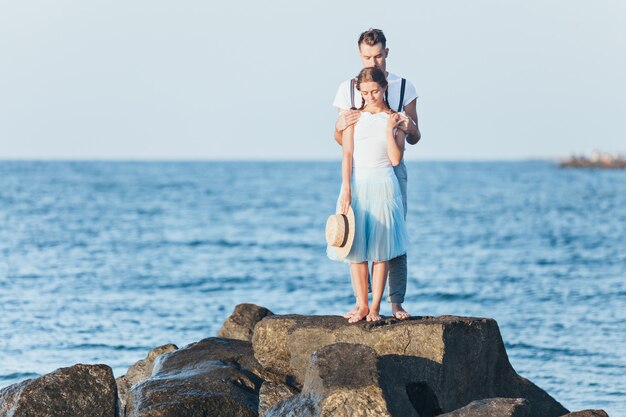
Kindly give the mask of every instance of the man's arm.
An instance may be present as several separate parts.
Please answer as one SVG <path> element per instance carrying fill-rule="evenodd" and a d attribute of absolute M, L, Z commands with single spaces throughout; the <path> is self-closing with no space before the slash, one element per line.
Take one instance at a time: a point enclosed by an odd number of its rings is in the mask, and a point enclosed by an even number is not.
<path fill-rule="evenodd" d="M 416 99 L 409 103 L 404 107 L 404 111 L 406 115 L 409 119 L 406 124 L 406 129 L 403 125 L 403 129 L 407 135 L 406 140 L 409 144 L 413 145 L 417 143 L 421 138 L 421 134 L 419 130 L 418 123 L 418 119 L 416 109 Z"/>
<path fill-rule="evenodd" d="M 359 117 L 360 112 L 356 110 L 346 110 L 338 109 L 338 117 L 335 125 L 334 138 L 337 143 L 342 147 L 343 139 L 343 131 L 347 128 L 355 124 Z"/>

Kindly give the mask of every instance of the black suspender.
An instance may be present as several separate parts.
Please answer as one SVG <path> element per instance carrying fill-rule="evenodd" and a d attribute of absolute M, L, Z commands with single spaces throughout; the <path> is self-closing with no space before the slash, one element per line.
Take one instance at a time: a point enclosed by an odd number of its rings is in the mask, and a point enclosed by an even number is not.
<path fill-rule="evenodd" d="M 402 78 L 401 83 L 401 88 L 399 104 L 397 112 L 401 112 L 403 108 L 403 104 L 405 91 L 406 79 Z"/>
<path fill-rule="evenodd" d="M 403 109 L 404 95 L 405 93 L 406 79 L 402 78 L 401 81 L 401 85 L 400 98 L 398 106 L 397 112 L 401 112 Z M 388 106 L 390 107 L 388 99 L 388 88 L 385 92 L 385 100 Z"/>
<path fill-rule="evenodd" d="M 355 80 L 351 78 L 350 83 L 350 93 L 351 109 L 353 109 L 355 108 L 354 95 Z"/>

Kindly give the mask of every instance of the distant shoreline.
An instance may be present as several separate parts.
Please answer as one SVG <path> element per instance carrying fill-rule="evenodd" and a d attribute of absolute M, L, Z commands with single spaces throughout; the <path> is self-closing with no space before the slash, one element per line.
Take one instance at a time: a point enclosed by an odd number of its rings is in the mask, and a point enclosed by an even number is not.
<path fill-rule="evenodd" d="M 587 168 L 610 169 L 626 169 L 626 155 L 618 154 L 617 153 L 612 155 L 605 153 L 601 153 L 595 150 L 591 157 L 581 156 L 573 156 L 560 162 L 560 166 L 564 168 Z"/>

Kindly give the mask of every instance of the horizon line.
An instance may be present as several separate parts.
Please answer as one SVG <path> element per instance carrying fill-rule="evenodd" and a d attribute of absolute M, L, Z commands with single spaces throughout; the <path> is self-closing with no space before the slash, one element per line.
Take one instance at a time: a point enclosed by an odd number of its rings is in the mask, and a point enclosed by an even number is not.
<path fill-rule="evenodd" d="M 158 157 L 46 157 L 4 157 L 0 156 L 0 162 L 149 162 L 260 162 L 341 162 L 341 158 L 286 158 L 282 157 L 264 158 L 209 158 L 187 157 L 176 158 Z M 535 161 L 558 162 L 567 157 L 531 156 L 526 157 L 495 157 L 473 158 L 449 157 L 451 158 L 405 158 L 404 162 L 530 162 Z"/>

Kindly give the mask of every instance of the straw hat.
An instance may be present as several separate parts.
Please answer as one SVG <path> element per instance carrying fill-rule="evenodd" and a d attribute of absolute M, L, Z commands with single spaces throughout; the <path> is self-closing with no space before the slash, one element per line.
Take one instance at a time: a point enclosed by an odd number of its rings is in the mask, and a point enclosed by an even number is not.
<path fill-rule="evenodd" d="M 326 225 L 325 235 L 327 243 L 335 249 L 338 257 L 345 258 L 349 253 L 353 243 L 355 231 L 355 221 L 353 209 L 350 205 L 346 216 L 340 213 L 329 216 Z"/>

